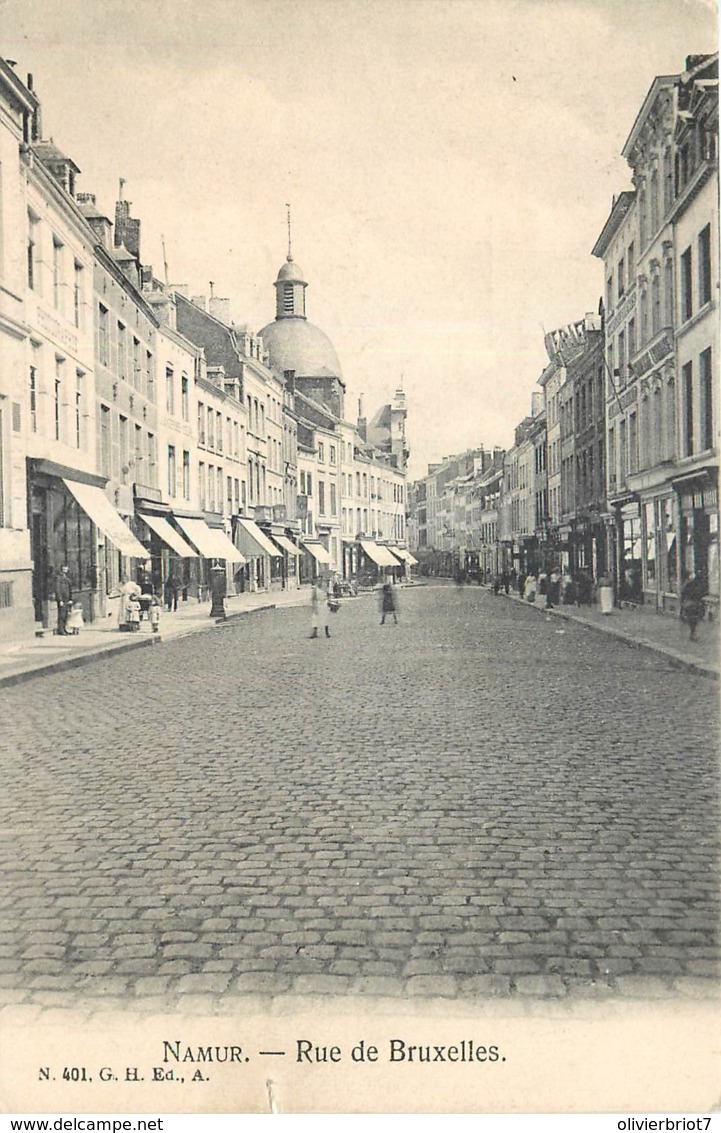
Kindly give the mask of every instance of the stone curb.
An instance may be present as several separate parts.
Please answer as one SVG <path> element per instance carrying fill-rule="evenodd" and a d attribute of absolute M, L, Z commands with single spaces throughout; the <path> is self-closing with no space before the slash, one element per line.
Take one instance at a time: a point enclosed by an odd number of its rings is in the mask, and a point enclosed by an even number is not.
<path fill-rule="evenodd" d="M 664 657 L 676 667 L 718 682 L 721 678 L 719 670 L 703 662 L 682 655 L 662 644 L 634 637 L 610 625 L 604 625 L 588 621 L 569 612 L 553 607 L 549 609 L 510 595 L 501 595 L 538 613 L 562 619 L 622 642 L 628 646 L 657 654 Z"/>
<path fill-rule="evenodd" d="M 225 619 L 214 619 L 189 625 L 175 632 L 131 639 L 117 644 L 113 643 L 75 656 L 47 662 L 18 672 L 0 676 L 0 688 L 13 686 L 35 678 L 81 667 L 108 657 L 113 657 L 135 649 L 161 645 L 224 625 L 235 619 L 280 608 L 274 603 L 230 612 Z"/>

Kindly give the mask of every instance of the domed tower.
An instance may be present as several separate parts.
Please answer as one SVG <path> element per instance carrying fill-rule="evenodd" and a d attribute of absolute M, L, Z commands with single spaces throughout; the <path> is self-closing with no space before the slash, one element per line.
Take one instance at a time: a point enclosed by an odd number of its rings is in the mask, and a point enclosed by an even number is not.
<path fill-rule="evenodd" d="M 259 332 L 273 369 L 287 377 L 293 376 L 297 390 L 320 402 L 339 418 L 343 418 L 345 387 L 338 358 L 330 339 L 317 327 L 307 319 L 305 291 L 308 285 L 298 264 L 292 259 L 290 240 L 286 262 L 281 266 L 274 284 L 276 292 L 276 319 Z"/>

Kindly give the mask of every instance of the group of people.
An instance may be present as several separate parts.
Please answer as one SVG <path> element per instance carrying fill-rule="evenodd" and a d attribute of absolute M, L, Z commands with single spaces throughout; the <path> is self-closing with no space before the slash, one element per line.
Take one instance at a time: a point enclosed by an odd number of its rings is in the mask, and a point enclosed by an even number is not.
<path fill-rule="evenodd" d="M 330 638 L 329 614 L 340 609 L 340 597 L 341 589 L 339 579 L 331 577 L 324 579 L 320 577 L 315 580 L 311 589 L 311 639 L 319 639 L 322 631 L 325 637 Z M 396 592 L 392 580 L 385 580 L 380 589 L 380 601 L 381 625 L 385 624 L 387 618 L 392 616 L 394 624 L 398 625 Z"/>

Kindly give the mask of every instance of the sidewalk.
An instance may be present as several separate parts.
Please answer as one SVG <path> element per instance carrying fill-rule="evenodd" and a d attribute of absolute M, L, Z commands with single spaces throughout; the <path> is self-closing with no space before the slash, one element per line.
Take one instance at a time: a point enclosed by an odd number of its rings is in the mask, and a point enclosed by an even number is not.
<path fill-rule="evenodd" d="M 36 676 L 81 666 L 95 659 L 122 653 L 128 650 L 154 646 L 214 627 L 218 622 L 210 617 L 210 600 L 200 603 L 193 599 L 180 604 L 175 613 L 161 612 L 160 632 L 153 634 L 148 620 L 142 620 L 139 632 L 132 634 L 119 632 L 114 614 L 99 622 L 90 623 L 76 636 L 56 636 L 50 627 L 42 637 L 0 645 L 0 687 L 15 684 Z M 304 605 L 310 602 L 309 589 L 249 593 L 227 597 L 225 604 L 227 620 L 278 607 Z"/>
<path fill-rule="evenodd" d="M 602 615 L 598 606 L 557 606 L 549 610 L 545 608 L 545 598 L 537 595 L 535 604 L 526 602 L 516 594 L 511 593 L 508 597 L 543 615 L 584 624 L 598 632 L 626 641 L 629 645 L 663 655 L 673 664 L 719 681 L 721 666 L 721 637 L 719 621 L 703 621 L 697 629 L 697 641 L 690 641 L 688 627 L 676 616 L 638 607 L 634 610 L 616 609 L 608 616 Z"/>

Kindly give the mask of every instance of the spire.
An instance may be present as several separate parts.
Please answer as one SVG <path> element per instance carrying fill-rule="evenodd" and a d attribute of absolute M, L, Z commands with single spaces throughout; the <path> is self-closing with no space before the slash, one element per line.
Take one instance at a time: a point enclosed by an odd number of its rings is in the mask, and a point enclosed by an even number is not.
<path fill-rule="evenodd" d="M 291 263 L 293 258 L 292 256 L 291 233 L 291 207 L 289 203 L 286 203 L 287 215 L 288 241 L 288 245 L 287 262 Z"/>

